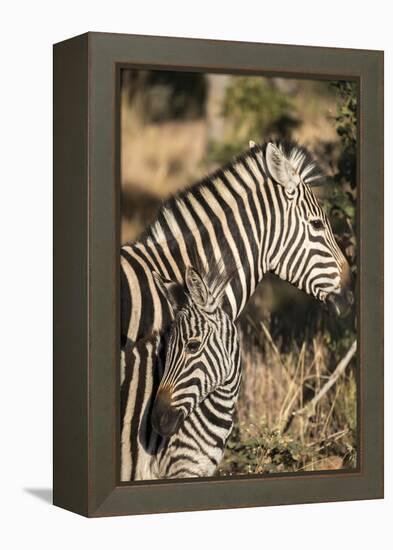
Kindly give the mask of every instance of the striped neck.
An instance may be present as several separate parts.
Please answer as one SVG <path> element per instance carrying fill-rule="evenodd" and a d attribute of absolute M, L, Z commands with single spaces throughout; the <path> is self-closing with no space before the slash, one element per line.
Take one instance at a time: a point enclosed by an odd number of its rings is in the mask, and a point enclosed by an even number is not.
<path fill-rule="evenodd" d="M 266 174 L 265 162 L 261 148 L 254 148 L 231 163 L 164 204 L 156 220 L 139 241 L 140 246 L 145 246 L 154 257 L 161 276 L 183 283 L 183 275 L 187 265 L 206 266 L 208 272 L 211 263 L 224 263 L 227 272 L 232 270 L 235 274 L 226 292 L 223 307 L 233 321 L 238 316 L 266 272 L 270 269 L 269 258 L 269 249 L 275 245 L 273 236 L 270 238 L 270 226 L 273 220 L 268 203 L 272 201 L 273 186 L 269 184 Z"/>
<path fill-rule="evenodd" d="M 268 144 L 264 146 L 256 146 L 210 176 L 167 202 L 161 209 L 156 220 L 137 243 L 123 247 L 122 252 L 122 305 L 122 337 L 134 341 L 154 330 L 161 330 L 171 319 L 168 300 L 162 297 L 154 280 L 154 271 L 166 279 L 182 284 L 187 267 L 194 266 L 198 271 L 208 273 L 214 271 L 214 266 L 221 264 L 231 281 L 226 290 L 222 308 L 233 321 L 237 318 L 266 272 L 270 271 L 322 302 L 331 302 L 337 312 L 345 311 L 352 301 L 350 290 L 350 269 L 336 242 L 329 220 L 311 190 L 312 182 L 321 175 L 318 167 L 303 147 Z"/>

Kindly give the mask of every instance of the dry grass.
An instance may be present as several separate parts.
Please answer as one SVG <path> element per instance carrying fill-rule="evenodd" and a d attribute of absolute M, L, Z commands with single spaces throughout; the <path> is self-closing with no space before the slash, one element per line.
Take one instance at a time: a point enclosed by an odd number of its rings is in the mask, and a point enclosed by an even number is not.
<path fill-rule="evenodd" d="M 323 470 L 356 467 L 356 381 L 353 369 L 349 368 L 326 395 L 318 402 L 312 416 L 292 414 L 303 408 L 319 391 L 329 378 L 336 365 L 336 358 L 320 334 L 315 335 L 309 343 L 303 343 L 300 347 L 294 342 L 290 350 L 284 350 L 280 344 L 274 343 L 265 323 L 253 324 L 252 331 L 242 330 L 243 370 L 243 381 L 237 409 L 237 421 L 220 469 L 220 474 L 227 475 L 258 473 L 289 472 L 304 470 Z"/>
<path fill-rule="evenodd" d="M 201 166 L 205 151 L 207 139 L 206 134 L 207 130 L 205 121 L 201 119 L 184 122 L 169 121 L 163 124 L 147 124 L 139 117 L 137 105 L 128 103 L 124 96 L 122 103 L 121 146 L 121 171 L 123 200 L 129 205 L 136 204 L 137 208 L 131 212 L 123 213 L 121 233 L 121 239 L 122 243 L 135 239 L 138 235 L 151 220 L 157 210 L 162 200 L 182 189 L 183 189 L 205 173 Z"/>
<path fill-rule="evenodd" d="M 122 176 L 127 185 L 132 185 L 148 192 L 159 198 L 163 198 L 185 187 L 199 172 L 198 167 L 203 157 L 206 131 L 204 120 L 190 121 L 186 123 L 173 121 L 160 125 L 146 125 L 140 124 L 137 117 L 130 116 L 127 120 L 127 124 L 123 125 L 123 132 L 129 134 L 122 141 Z"/>

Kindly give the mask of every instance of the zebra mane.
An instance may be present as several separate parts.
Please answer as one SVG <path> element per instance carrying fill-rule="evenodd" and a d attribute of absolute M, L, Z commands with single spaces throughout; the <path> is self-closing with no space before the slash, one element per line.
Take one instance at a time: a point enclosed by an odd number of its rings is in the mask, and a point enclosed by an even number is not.
<path fill-rule="evenodd" d="M 298 174 L 300 175 L 304 183 L 311 185 L 315 185 L 314 181 L 325 177 L 325 174 L 319 166 L 314 156 L 309 150 L 295 142 L 287 141 L 277 141 L 275 143 L 289 161 Z M 261 149 L 265 155 L 267 145 L 266 143 Z"/>
<path fill-rule="evenodd" d="M 215 179 L 224 177 L 226 172 L 230 171 L 238 165 L 243 163 L 250 159 L 254 159 L 261 167 L 267 177 L 267 168 L 265 160 L 266 149 L 269 142 L 261 144 L 253 144 L 253 146 L 235 157 L 227 163 L 185 189 L 167 198 L 162 204 L 156 218 L 138 240 L 143 241 L 151 237 L 155 241 L 157 240 L 154 228 L 161 225 L 172 209 L 177 207 L 190 192 L 196 191 L 211 187 L 212 183 Z M 304 183 L 310 185 L 315 185 L 315 181 L 324 177 L 324 174 L 318 165 L 314 157 L 306 148 L 291 141 L 277 141 L 270 141 L 275 144 L 283 153 L 288 160 L 301 177 Z"/>
<path fill-rule="evenodd" d="M 215 299 L 220 299 L 221 296 L 224 290 L 235 275 L 239 268 L 239 266 L 232 265 L 234 263 L 228 258 L 221 258 L 218 261 L 214 259 L 211 260 L 209 265 L 203 263 L 201 259 L 195 255 L 195 257 L 190 259 L 191 261 L 191 265 L 201 276 L 209 290 Z M 231 266 L 228 270 L 227 265 L 231 265 Z"/>
<path fill-rule="evenodd" d="M 305 147 L 292 140 L 268 140 L 261 144 L 254 144 L 249 148 L 237 155 L 231 160 L 185 189 L 169 197 L 163 205 L 169 207 L 175 202 L 182 199 L 191 190 L 198 189 L 205 186 L 209 186 L 209 182 L 224 175 L 234 167 L 251 158 L 257 160 L 262 155 L 265 160 L 266 150 L 268 143 L 274 143 L 282 152 L 302 178 L 303 182 L 311 186 L 315 185 L 314 181 L 324 178 L 325 174 L 319 165 L 314 155 Z M 265 174 L 267 169 L 264 162 L 263 167 Z"/>
<path fill-rule="evenodd" d="M 225 174 L 229 170 L 235 166 L 251 158 L 258 159 L 258 154 L 262 153 L 262 157 L 265 158 L 266 150 L 268 143 L 274 143 L 282 152 L 302 178 L 303 182 L 309 185 L 315 185 L 314 181 L 325 177 L 324 171 L 320 168 L 314 156 L 308 149 L 294 141 L 286 140 L 272 140 L 259 144 L 255 144 L 250 148 L 237 155 L 231 160 L 198 181 L 189 187 L 170 197 L 164 202 L 163 206 L 170 206 L 175 202 L 182 199 L 190 190 L 208 186 L 209 182 Z M 266 172 L 266 167 L 264 164 L 263 168 Z"/>
<path fill-rule="evenodd" d="M 302 177 L 303 182 L 311 186 L 315 185 L 314 181 L 324 178 L 325 174 L 318 164 L 313 154 L 308 149 L 294 141 L 286 140 L 271 140 L 260 144 L 254 144 L 247 150 L 237 156 L 230 162 L 217 171 L 213 176 L 224 172 L 236 164 L 241 163 L 250 158 L 258 158 L 258 154 L 262 154 L 264 160 L 268 143 L 272 143 L 278 147 L 296 171 Z M 268 169 L 264 166 L 265 173 Z"/>

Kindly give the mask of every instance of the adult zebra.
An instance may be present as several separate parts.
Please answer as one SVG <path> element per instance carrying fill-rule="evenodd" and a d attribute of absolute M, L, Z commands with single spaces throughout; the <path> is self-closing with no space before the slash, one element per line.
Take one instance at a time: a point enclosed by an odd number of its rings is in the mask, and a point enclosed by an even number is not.
<path fill-rule="evenodd" d="M 121 252 L 121 345 L 132 344 L 156 331 L 162 331 L 172 321 L 168 299 L 159 292 L 153 276 L 153 270 L 164 278 L 183 284 L 186 267 L 192 265 L 207 265 L 222 261 L 229 271 L 238 269 L 226 291 L 222 306 L 232 320 L 236 319 L 266 272 L 271 271 L 322 302 L 326 302 L 337 314 L 341 314 L 352 302 L 349 266 L 337 244 L 327 217 L 309 185 L 322 174 L 311 156 L 304 148 L 293 145 L 268 143 L 262 146 L 252 144 L 251 148 L 232 162 L 173 198 L 163 205 L 156 219 L 137 242 L 123 246 Z"/>
<path fill-rule="evenodd" d="M 308 152 L 303 148 L 291 145 L 269 143 L 263 146 L 253 146 L 234 161 L 164 204 L 155 221 L 137 242 L 121 247 L 121 323 L 122 369 L 124 373 L 127 350 L 135 354 L 140 363 L 158 362 L 158 346 L 151 347 L 148 355 L 144 342 L 153 332 L 163 332 L 173 319 L 168 297 L 161 293 L 152 272 L 183 286 L 187 265 L 206 265 L 208 270 L 212 264 L 222 262 L 226 271 L 235 273 L 225 291 L 222 307 L 232 321 L 236 319 L 266 272 L 271 271 L 322 302 L 326 302 L 338 314 L 342 313 L 352 302 L 349 267 L 336 242 L 329 222 L 313 193 L 310 184 L 321 174 Z M 142 399 L 146 381 L 142 377 L 139 382 L 133 384 L 131 400 Z M 122 464 L 130 460 L 123 451 Z M 139 425 L 138 415 L 134 414 L 135 425 Z"/>
<path fill-rule="evenodd" d="M 236 327 L 220 306 L 228 279 L 221 270 L 210 271 L 205 277 L 189 266 L 185 274 L 185 289 L 179 288 L 177 284 L 163 279 L 155 272 L 154 276 L 160 289 L 171 305 L 175 317 L 166 340 L 156 333 L 146 341 L 140 341 L 127 352 L 122 382 L 122 427 L 122 458 L 121 477 L 122 481 L 145 479 L 212 476 L 222 458 L 226 442 L 233 427 L 234 408 L 238 397 L 241 378 L 240 351 Z"/>

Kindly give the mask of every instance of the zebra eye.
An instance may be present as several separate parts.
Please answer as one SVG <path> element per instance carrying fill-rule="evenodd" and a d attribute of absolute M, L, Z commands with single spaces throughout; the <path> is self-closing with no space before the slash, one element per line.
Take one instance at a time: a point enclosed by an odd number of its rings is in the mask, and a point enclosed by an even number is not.
<path fill-rule="evenodd" d="M 192 339 L 188 341 L 185 347 L 185 350 L 187 353 L 194 354 L 199 350 L 201 344 L 200 340 L 194 339 Z"/>
<path fill-rule="evenodd" d="M 313 219 L 315 220 L 311 220 L 310 223 L 313 228 L 317 230 L 322 229 L 324 226 L 322 220 L 318 219 Z"/>

